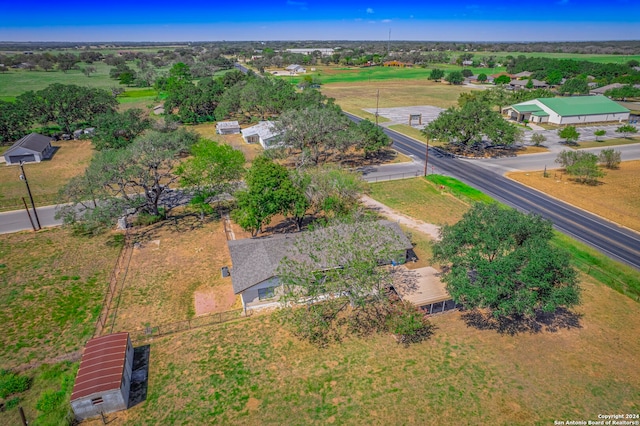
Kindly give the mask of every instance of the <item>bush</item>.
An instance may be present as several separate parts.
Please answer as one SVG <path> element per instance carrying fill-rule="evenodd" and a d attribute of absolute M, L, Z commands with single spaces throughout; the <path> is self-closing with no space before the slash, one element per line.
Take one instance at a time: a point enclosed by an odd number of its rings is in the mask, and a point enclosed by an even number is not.
<path fill-rule="evenodd" d="M 413 343 L 417 343 L 429 339 L 434 332 L 435 328 L 426 317 L 426 314 L 412 304 L 405 302 L 398 302 L 395 306 L 395 310 L 387 318 L 387 323 L 390 332 L 396 335 L 399 343 L 408 346 Z"/>
<path fill-rule="evenodd" d="M 14 408 L 18 406 L 20 402 L 20 398 L 19 397 L 15 397 L 5 402 L 5 410 L 7 410 L 7 411 Z"/>
<path fill-rule="evenodd" d="M 63 402 L 65 397 L 65 392 L 63 391 L 45 390 L 41 395 L 36 404 L 36 408 L 40 411 L 44 413 L 49 413 L 57 410 Z"/>
<path fill-rule="evenodd" d="M 599 162 L 609 169 L 615 169 L 619 168 L 619 165 L 621 161 L 621 152 L 611 148 L 609 149 L 603 149 L 600 153 L 598 158 Z"/>
<path fill-rule="evenodd" d="M 30 380 L 28 377 L 19 375 L 11 372 L 7 370 L 0 370 L 0 397 L 4 399 L 13 394 L 23 392 L 29 389 L 30 385 Z"/>

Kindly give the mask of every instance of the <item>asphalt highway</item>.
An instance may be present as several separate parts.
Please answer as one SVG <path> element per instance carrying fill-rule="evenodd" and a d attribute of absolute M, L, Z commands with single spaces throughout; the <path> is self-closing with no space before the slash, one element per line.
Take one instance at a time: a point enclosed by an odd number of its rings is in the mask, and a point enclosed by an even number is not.
<path fill-rule="evenodd" d="M 640 269 L 640 234 L 619 226 L 611 222 L 512 181 L 492 171 L 474 164 L 474 160 L 464 160 L 442 155 L 437 150 L 429 149 L 429 170 L 433 165 L 439 173 L 454 177 L 494 198 L 523 212 L 533 212 L 552 221 L 557 230 L 587 244 L 610 257 Z M 426 149 L 425 145 L 413 139 L 388 129 L 383 130 L 392 138 L 394 149 L 406 155 L 411 155 L 424 162 Z M 358 121 L 357 117 L 347 114 L 353 121 Z"/>

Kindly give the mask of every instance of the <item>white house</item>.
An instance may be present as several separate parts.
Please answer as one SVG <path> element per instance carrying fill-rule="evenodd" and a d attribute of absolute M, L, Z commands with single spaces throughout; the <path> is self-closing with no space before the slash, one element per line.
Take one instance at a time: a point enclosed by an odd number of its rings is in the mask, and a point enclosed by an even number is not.
<path fill-rule="evenodd" d="M 36 133 L 32 133 L 15 142 L 4 154 L 5 161 L 7 165 L 18 164 L 22 161 L 29 162 L 38 162 L 50 158 L 54 151 L 54 149 L 51 144 L 51 138 Z"/>
<path fill-rule="evenodd" d="M 262 121 L 255 125 L 242 130 L 241 129 L 242 137 L 246 142 L 251 144 L 258 143 L 266 149 L 271 148 L 277 145 L 277 139 L 279 135 L 275 129 L 275 123 L 268 121 Z"/>
<path fill-rule="evenodd" d="M 241 129 L 238 121 L 225 121 L 223 122 L 218 122 L 216 125 L 216 134 L 237 134 L 241 133 Z"/>
<path fill-rule="evenodd" d="M 630 110 L 603 96 L 576 96 L 574 97 L 539 98 L 509 106 L 503 109 L 503 114 L 507 115 L 514 121 L 522 122 L 526 120 L 533 123 L 549 123 L 561 125 L 607 122 L 621 122 L 629 119 Z"/>
<path fill-rule="evenodd" d="M 286 67 L 286 70 L 293 74 L 302 73 L 306 73 L 306 69 L 300 65 L 296 64 L 293 64 Z"/>
<path fill-rule="evenodd" d="M 296 233 L 292 234 L 283 234 L 260 238 L 233 240 L 227 242 L 231 256 L 232 264 L 231 276 L 233 289 L 235 294 L 240 294 L 244 310 L 277 305 L 281 289 L 279 279 L 276 272 L 281 260 L 286 256 L 301 256 L 307 261 L 312 261 L 305 256 L 295 252 L 295 241 L 305 233 Z M 378 224 L 387 227 L 394 232 L 380 236 L 380 243 L 386 242 L 385 238 L 392 238 L 393 248 L 403 255 L 405 259 L 395 259 L 401 263 L 406 260 L 413 246 L 396 222 L 384 221 L 379 221 Z M 337 231 L 341 234 L 348 235 L 354 233 L 350 225 L 338 225 Z M 320 269 L 339 267 L 341 265 L 323 265 Z M 306 232 L 325 232 L 324 228 L 319 230 Z M 318 253 L 324 250 L 319 248 Z"/>

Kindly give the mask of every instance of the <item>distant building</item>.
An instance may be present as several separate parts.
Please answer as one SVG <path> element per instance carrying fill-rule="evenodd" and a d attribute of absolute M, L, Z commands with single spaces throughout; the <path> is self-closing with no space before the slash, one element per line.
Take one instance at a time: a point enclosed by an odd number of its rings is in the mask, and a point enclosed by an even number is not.
<path fill-rule="evenodd" d="M 333 54 L 335 50 L 332 48 L 294 48 L 292 49 L 286 49 L 288 52 L 293 53 L 301 54 L 305 55 L 309 55 L 316 51 L 319 51 L 322 55 L 323 56 L 329 56 Z"/>
<path fill-rule="evenodd" d="M 300 65 L 297 64 L 293 64 L 286 67 L 286 70 L 290 72 L 291 73 L 306 73 L 306 69 Z"/>
<path fill-rule="evenodd" d="M 516 104 L 503 109 L 503 113 L 515 121 L 521 122 L 526 120 L 535 123 L 550 123 L 560 125 L 605 122 L 621 122 L 629 119 L 630 110 L 603 96 L 577 96 L 573 97 L 540 98 Z"/>
<path fill-rule="evenodd" d="M 241 131 L 243 139 L 248 143 L 253 144 L 258 143 L 266 149 L 276 146 L 279 134 L 275 132 L 275 123 L 268 121 L 261 121 L 256 125 L 246 128 Z"/>
<path fill-rule="evenodd" d="M 52 138 L 36 133 L 32 133 L 15 142 L 4 154 L 5 161 L 7 165 L 18 164 L 22 161 L 27 162 L 39 162 L 52 157 L 54 150 L 51 144 Z"/>
<path fill-rule="evenodd" d="M 218 122 L 216 125 L 216 133 L 221 134 L 237 134 L 241 133 L 241 129 L 238 121 L 225 121 L 223 122 Z"/>
<path fill-rule="evenodd" d="M 127 409 L 128 405 L 134 354 L 133 348 L 128 333 L 123 332 L 99 337 L 89 340 L 85 347 L 71 397 L 71 406 L 78 420 L 82 420 L 99 415 Z"/>

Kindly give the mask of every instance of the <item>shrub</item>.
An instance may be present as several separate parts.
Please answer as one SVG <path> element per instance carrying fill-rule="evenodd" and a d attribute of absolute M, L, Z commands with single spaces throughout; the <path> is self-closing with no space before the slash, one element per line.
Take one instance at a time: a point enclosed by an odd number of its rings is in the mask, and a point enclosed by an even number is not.
<path fill-rule="evenodd" d="M 7 370 L 0 370 L 0 397 L 4 399 L 13 394 L 23 392 L 29 389 L 30 385 L 30 380 L 28 377 L 19 375 L 11 372 Z"/>
<path fill-rule="evenodd" d="M 611 148 L 609 149 L 603 149 L 600 153 L 598 158 L 599 162 L 609 169 L 615 169 L 619 168 L 619 165 L 621 161 L 621 152 Z"/>
<path fill-rule="evenodd" d="M 58 409 L 63 402 L 65 397 L 65 392 L 63 391 L 45 390 L 41 395 L 36 404 L 36 408 L 40 411 L 44 413 L 49 413 L 54 411 Z"/>
<path fill-rule="evenodd" d="M 395 306 L 394 311 L 387 318 L 387 324 L 390 332 L 396 335 L 399 343 L 408 346 L 413 343 L 417 343 L 429 339 L 434 332 L 435 328 L 428 320 L 424 312 L 410 303 L 404 302 L 398 302 Z"/>

